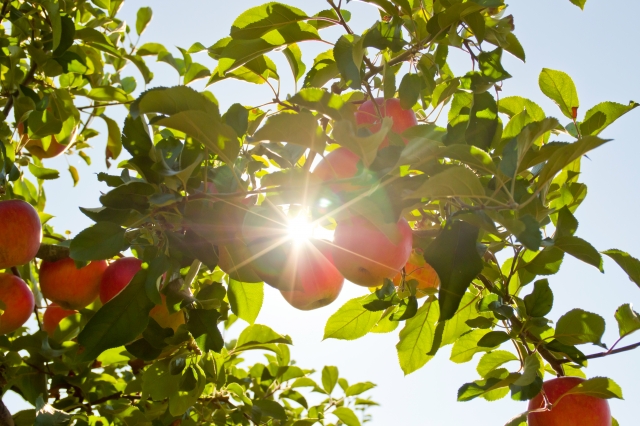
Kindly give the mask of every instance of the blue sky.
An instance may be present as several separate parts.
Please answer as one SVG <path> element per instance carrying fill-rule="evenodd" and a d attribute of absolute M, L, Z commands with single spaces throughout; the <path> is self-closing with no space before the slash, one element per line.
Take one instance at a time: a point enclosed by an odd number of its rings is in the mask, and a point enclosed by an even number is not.
<path fill-rule="evenodd" d="M 456 391 L 463 383 L 478 379 L 475 369 L 478 357 L 468 364 L 457 365 L 448 360 L 450 347 L 445 348 L 422 369 L 406 377 L 399 368 L 395 348 L 397 332 L 385 335 L 369 335 L 357 341 L 321 341 L 325 320 L 344 302 L 363 293 L 363 288 L 347 284 L 339 299 L 328 307 L 312 312 L 301 312 L 290 307 L 276 291 L 266 290 L 265 302 L 258 321 L 293 337 L 292 355 L 302 367 L 319 369 L 324 365 L 335 365 L 351 383 L 367 380 L 379 384 L 370 394 L 382 407 L 372 410 L 375 426 L 395 424 L 439 426 L 470 424 L 482 426 L 503 425 L 509 418 L 526 410 L 526 404 L 505 399 L 491 403 L 481 400 L 464 403 L 456 402 Z M 548 115 L 562 118 L 559 109 L 538 90 L 538 75 L 543 67 L 565 71 L 573 77 L 579 92 L 582 114 L 598 102 L 640 100 L 640 58 L 635 42 L 640 3 L 621 0 L 588 0 L 584 13 L 567 0 L 516 1 L 507 10 L 515 16 L 516 33 L 528 53 L 526 64 L 512 57 L 505 57 L 505 67 L 514 78 L 505 82 L 503 96 L 518 95 L 530 98 L 542 106 Z M 635 185 L 640 182 L 640 167 L 636 166 L 640 152 L 637 128 L 640 112 L 636 111 L 624 117 L 601 136 L 615 140 L 593 152 L 583 163 L 582 181 L 589 185 L 589 195 L 576 215 L 581 223 L 577 235 L 589 241 L 599 250 L 618 248 L 640 257 L 639 228 L 634 218 L 640 204 Z M 134 26 L 136 10 L 142 6 L 152 6 L 155 15 L 141 42 L 161 42 L 171 49 L 175 46 L 187 48 L 196 41 L 208 46 L 226 35 L 234 18 L 244 10 L 264 1 L 187 0 L 179 2 L 164 0 L 128 0 L 123 7 L 121 16 Z M 611 261 L 605 260 L 605 274 L 600 274 L 595 268 L 567 257 L 560 273 L 550 278 L 556 302 L 550 317 L 556 319 L 568 310 L 578 307 L 604 316 L 608 323 L 605 342 L 612 343 L 618 335 L 613 313 L 620 304 L 631 303 L 640 307 L 640 289 Z M 93 165 L 88 167 L 77 157 L 66 157 L 50 160 L 48 166 L 67 169 L 67 161 L 79 168 L 82 177 L 78 187 L 72 188 L 71 178 L 64 174 L 61 179 L 47 183 L 49 212 L 57 216 L 52 222 L 59 231 L 69 229 L 75 234 L 91 223 L 75 206 L 98 207 L 99 190 L 106 191 L 93 175 L 104 170 L 105 131 L 94 142 Z M 633 425 L 637 413 L 635 402 L 640 396 L 640 371 L 634 364 L 640 354 L 636 351 L 592 361 L 587 371 L 588 377 L 608 375 L 622 386 L 627 401 L 612 401 L 612 412 L 622 425 Z M 209 87 L 219 100 L 223 110 L 234 102 L 255 106 L 272 98 L 269 88 L 230 81 Z M 346 8 L 353 12 L 352 26 L 358 33 L 370 26 L 378 14 L 372 6 L 352 1 Z M 165 63 L 152 65 L 156 77 L 150 86 L 178 84 L 177 73 Z M 322 0 L 295 0 L 288 2 L 312 14 L 327 7 Z M 282 55 L 274 55 L 283 80 L 283 92 L 293 91 L 287 67 Z M 307 62 L 328 46 L 308 43 L 302 47 Z M 12 395 L 5 401 L 12 412 L 28 407 L 19 398 Z M 468 58 L 456 57 L 453 61 L 454 71 L 464 72 L 468 66 Z M 193 59 L 209 65 L 213 63 L 203 53 Z M 339 31 L 329 30 L 324 33 L 329 40 L 337 38 Z M 586 353 L 599 352 L 597 347 L 583 347 Z M 117 115 L 121 123 L 125 115 L 123 109 Z M 632 336 L 627 343 L 636 341 L 640 336 Z M 128 71 L 137 77 L 135 68 Z"/>

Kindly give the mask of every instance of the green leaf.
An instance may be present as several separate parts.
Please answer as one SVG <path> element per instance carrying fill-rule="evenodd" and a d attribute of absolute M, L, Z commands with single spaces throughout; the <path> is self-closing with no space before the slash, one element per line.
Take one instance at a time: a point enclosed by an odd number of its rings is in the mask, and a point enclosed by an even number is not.
<path fill-rule="evenodd" d="M 55 169 L 51 169 L 43 167 L 37 166 L 33 163 L 29 163 L 29 171 L 38 179 L 46 180 L 50 180 L 59 178 L 59 171 Z"/>
<path fill-rule="evenodd" d="M 199 63 L 192 63 L 187 69 L 184 75 L 184 84 L 186 85 L 198 80 L 209 77 L 211 73 L 208 67 Z"/>
<path fill-rule="evenodd" d="M 323 387 L 327 394 L 331 394 L 337 383 L 339 378 L 338 368 L 334 366 L 325 366 L 322 371 L 322 383 Z"/>
<path fill-rule="evenodd" d="M 68 170 L 71 176 L 74 183 L 74 188 L 78 183 L 80 178 L 77 170 L 74 166 L 70 165 L 69 166 Z"/>
<path fill-rule="evenodd" d="M 425 249 L 424 260 L 435 269 L 441 281 L 441 285 L 439 290 L 440 314 L 439 321 L 449 320 L 454 316 L 465 293 L 472 281 L 483 269 L 483 264 L 475 244 L 479 234 L 479 229 L 465 222 L 455 222 L 448 225 L 432 243 Z"/>
<path fill-rule="evenodd" d="M 524 301 L 526 309 L 528 315 L 534 317 L 543 317 L 551 311 L 553 304 L 554 298 L 552 290 L 550 288 L 548 280 L 544 279 L 543 280 L 539 280 L 534 283 L 534 289 L 532 293 L 524 297 Z"/>
<path fill-rule="evenodd" d="M 481 377 L 487 377 L 490 373 L 498 368 L 507 362 L 516 361 L 518 360 L 518 357 L 510 352 L 502 350 L 496 350 L 498 351 L 493 351 L 482 356 L 476 368 Z"/>
<path fill-rule="evenodd" d="M 200 142 L 212 152 L 219 156 L 221 160 L 230 165 L 234 164 L 240 150 L 240 143 L 234 129 L 226 124 L 218 121 L 212 115 L 202 111 L 191 110 L 177 113 L 170 117 L 159 120 L 154 124 L 175 129 L 184 132 Z"/>
<path fill-rule="evenodd" d="M 74 416 L 56 408 L 44 402 L 41 394 L 37 399 L 35 405 L 35 417 L 34 426 L 54 426 L 68 424 L 69 422 Z M 14 424 L 9 413 L 9 420 L 6 420 L 7 424 Z M 8 414 L 4 413 L 2 414 L 5 416 Z"/>
<path fill-rule="evenodd" d="M 587 0 L 570 0 L 571 3 L 579 7 L 583 10 Z"/>
<path fill-rule="evenodd" d="M 249 112 L 243 105 L 236 103 L 231 105 L 227 111 L 223 116 L 222 119 L 224 122 L 235 130 L 236 134 L 240 136 L 246 134 L 248 127 Z"/>
<path fill-rule="evenodd" d="M 136 31 L 139 37 L 142 34 L 151 20 L 152 16 L 152 9 L 149 7 L 142 7 L 137 11 L 136 27 Z"/>
<path fill-rule="evenodd" d="M 295 83 L 304 75 L 306 70 L 306 66 L 304 62 L 303 62 L 301 49 L 295 44 L 291 44 L 284 49 L 283 52 L 291 68 Z"/>
<path fill-rule="evenodd" d="M 122 227 L 111 222 L 100 222 L 80 232 L 70 243 L 70 257 L 77 261 L 87 261 L 109 259 L 128 248 L 128 244 L 125 240 L 125 231 Z"/>
<path fill-rule="evenodd" d="M 236 350 L 244 350 L 249 349 L 254 346 L 276 343 L 292 344 L 289 336 L 284 335 L 284 336 L 277 333 L 267 326 L 263 325 L 253 324 L 244 329 L 240 335 L 236 343 Z"/>
<path fill-rule="evenodd" d="M 458 340 L 456 340 L 453 346 L 450 359 L 456 363 L 464 363 L 470 361 L 473 357 L 473 355 L 479 352 L 485 352 L 489 350 L 488 348 L 478 346 L 478 341 L 491 331 L 489 330 L 476 329 L 462 335 Z"/>
<path fill-rule="evenodd" d="M 80 361 L 85 362 L 95 359 L 105 350 L 125 345 L 136 339 L 145 329 L 149 320 L 149 313 L 154 305 L 147 297 L 145 285 L 147 271 L 141 270 L 123 290 L 96 312 L 78 336 L 78 343 L 85 348 L 79 356 Z"/>
<path fill-rule="evenodd" d="M 590 243 L 578 237 L 568 235 L 557 238 L 554 241 L 554 246 L 584 262 L 594 266 L 604 273 L 602 256 L 600 254 Z"/>
<path fill-rule="evenodd" d="M 487 150 L 491 145 L 498 127 L 498 106 L 493 96 L 488 92 L 473 94 L 473 101 L 469 115 L 469 122 L 465 134 L 465 138 L 468 144 Z"/>
<path fill-rule="evenodd" d="M 509 420 L 510 421 L 505 424 L 505 426 L 527 426 L 527 422 L 528 412 L 525 412 Z"/>
<path fill-rule="evenodd" d="M 186 327 L 196 340 L 199 348 L 204 352 L 209 351 L 220 352 L 224 345 L 224 341 L 218 327 L 218 319 L 221 315 L 218 311 L 211 309 L 207 310 L 203 309 L 192 309 L 189 313 L 189 320 Z"/>
<path fill-rule="evenodd" d="M 458 400 L 463 402 L 472 400 L 478 397 L 483 397 L 491 401 L 495 400 L 495 398 L 490 398 L 491 394 L 512 384 L 520 375 L 516 373 L 510 373 L 506 370 L 502 369 L 493 372 L 488 378 L 463 385 L 458 391 Z M 503 397 L 508 393 L 508 389 L 504 389 L 504 391 L 498 393 L 498 399 Z"/>
<path fill-rule="evenodd" d="M 399 335 L 399 341 L 396 346 L 400 365 L 405 375 L 407 375 L 419 369 L 427 363 L 433 356 L 428 355 L 433 345 L 436 326 L 440 313 L 437 300 L 433 300 L 429 299 L 420 307 L 414 317 L 406 321 L 405 325 Z"/>
<path fill-rule="evenodd" d="M 230 33 L 232 38 L 240 40 L 250 40 L 258 38 L 269 32 L 306 19 L 308 18 L 304 11 L 294 7 L 280 3 L 275 2 L 272 2 L 248 9 L 236 18 L 232 25 Z"/>
<path fill-rule="evenodd" d="M 567 206 L 564 206 L 558 213 L 555 235 L 554 237 L 570 236 L 574 235 L 578 228 L 579 223 L 575 217 L 571 212 Z"/>
<path fill-rule="evenodd" d="M 433 176 L 426 181 L 413 192 L 405 196 L 405 199 L 426 198 L 451 198 L 455 197 L 470 198 L 485 198 L 486 196 L 484 188 L 476 174 L 472 171 L 465 167 L 459 166 L 452 166 Z"/>
<path fill-rule="evenodd" d="M 360 136 L 350 120 L 343 120 L 334 123 L 333 135 L 336 141 L 341 145 L 345 147 L 360 157 L 363 161 L 365 167 L 369 167 L 376 158 L 380 145 L 385 139 L 388 133 L 392 129 L 393 122 L 391 118 L 385 117 L 382 121 L 379 132 L 366 136 Z"/>
<path fill-rule="evenodd" d="M 558 248 L 552 247 L 548 247 L 538 253 L 535 258 L 524 267 L 526 271 L 536 275 L 552 275 L 558 272 L 564 258 L 564 252 Z"/>
<path fill-rule="evenodd" d="M 302 146 L 320 153 L 324 152 L 325 142 L 325 135 L 318 123 L 318 118 L 309 112 L 295 113 L 283 112 L 269 118 L 265 124 L 255 133 L 252 139 L 253 142 L 267 141 L 276 142 L 284 142 Z"/>
<path fill-rule="evenodd" d="M 603 102 L 588 110 L 582 123 L 579 124 L 580 131 L 583 136 L 590 135 L 597 135 L 623 115 L 639 106 L 640 104 L 632 101 L 627 105 L 625 105 L 613 102 Z"/>
<path fill-rule="evenodd" d="M 601 339 L 604 333 L 605 327 L 605 320 L 599 315 L 585 311 L 581 309 L 574 309 L 565 314 L 558 320 L 554 338 L 564 344 L 569 345 L 575 345 L 588 343 L 601 344 Z"/>
<path fill-rule="evenodd" d="M 341 97 L 335 94 L 331 93 L 325 89 L 315 88 L 304 88 L 288 100 L 294 104 L 300 105 L 311 110 L 320 112 L 320 113 L 336 120 L 340 120 L 344 117 L 341 111 L 345 104 L 345 103 Z"/>
<path fill-rule="evenodd" d="M 117 159 L 120 154 L 122 150 L 122 137 L 120 129 L 116 121 L 104 115 L 99 116 L 104 120 L 107 125 L 108 130 L 108 134 L 106 152 L 106 156 L 107 160 L 112 159 Z"/>
<path fill-rule="evenodd" d="M 513 383 L 513 385 L 522 387 L 531 385 L 535 380 L 538 376 L 541 365 L 540 359 L 538 358 L 537 354 L 533 354 L 526 357 L 525 362 L 524 369 L 521 376 Z"/>
<path fill-rule="evenodd" d="M 610 141 L 604 140 L 594 136 L 586 136 L 578 141 L 561 147 L 554 152 L 539 173 L 538 184 L 540 186 L 544 185 L 553 179 L 557 173 L 561 171 L 565 167 L 592 150 Z"/>
<path fill-rule="evenodd" d="M 361 68 L 364 52 L 363 43 L 363 39 L 356 35 L 348 34 L 340 37 L 334 46 L 333 53 L 338 69 L 349 87 L 357 91 L 362 85 L 360 66 Z"/>
<path fill-rule="evenodd" d="M 606 251 L 602 252 L 614 260 L 628 275 L 630 280 L 637 284 L 640 288 L 640 261 L 627 253 L 620 250 L 615 249 L 611 249 Z"/>
<path fill-rule="evenodd" d="M 604 377 L 595 377 L 582 382 L 578 385 L 572 388 L 555 401 L 557 402 L 566 395 L 580 395 L 589 396 L 602 399 L 613 399 L 611 398 L 623 399 L 621 387 L 611 379 Z"/>
<path fill-rule="evenodd" d="M 479 340 L 477 344 L 479 347 L 490 348 L 496 347 L 509 340 L 510 340 L 510 336 L 506 332 L 502 331 L 491 331 L 486 334 Z"/>
<path fill-rule="evenodd" d="M 616 309 L 615 317 L 618 323 L 619 328 L 619 332 L 620 338 L 625 337 L 634 332 L 640 329 L 640 315 L 631 308 L 633 307 L 629 304 L 625 304 Z"/>
<path fill-rule="evenodd" d="M 229 302 L 233 313 L 250 324 L 254 324 L 262 307 L 264 296 L 264 283 L 244 283 L 229 279 L 228 292 Z"/>
<path fill-rule="evenodd" d="M 359 395 L 369 390 L 374 388 L 376 385 L 370 382 L 363 382 L 361 383 L 357 383 L 348 387 L 345 392 L 346 397 Z"/>
<path fill-rule="evenodd" d="M 255 400 L 253 403 L 253 408 L 259 408 L 261 416 L 265 416 L 284 421 L 287 419 L 287 415 L 283 407 L 278 402 L 270 400 Z"/>
<path fill-rule="evenodd" d="M 92 89 L 86 96 L 91 99 L 95 101 L 111 102 L 128 103 L 133 101 L 134 99 L 122 89 L 117 87 L 111 86 L 100 86 Z"/>
<path fill-rule="evenodd" d="M 524 386 L 520 386 L 513 384 L 510 385 L 511 395 L 512 400 L 519 401 L 527 401 L 532 399 L 539 394 L 542 389 L 543 380 L 540 377 L 536 376 L 531 384 Z"/>
<path fill-rule="evenodd" d="M 332 338 L 346 340 L 354 340 L 364 336 L 375 326 L 382 316 L 383 311 L 370 311 L 363 307 L 362 301 L 367 297 L 363 297 L 351 299 L 329 318 L 325 327 L 323 339 Z"/>
<path fill-rule="evenodd" d="M 335 409 L 332 414 L 339 418 L 346 426 L 362 426 L 359 420 L 355 414 L 352 409 L 342 406 Z"/>
<path fill-rule="evenodd" d="M 540 88 L 544 94 L 555 102 L 560 108 L 563 114 L 570 119 L 574 120 L 577 116 L 577 110 L 579 106 L 578 94 L 574 83 L 570 76 L 563 72 L 544 68 L 539 77 L 539 84 Z"/>
<path fill-rule="evenodd" d="M 273 30 L 265 34 L 258 38 L 245 39 L 231 39 L 221 50 L 219 54 L 218 68 L 218 73 L 222 75 L 227 72 L 235 70 L 253 59 L 279 48 L 303 41 L 321 39 L 316 29 L 310 24 L 303 22 L 296 22 L 287 25 L 277 30 Z"/>
<path fill-rule="evenodd" d="M 422 78 L 417 74 L 407 73 L 402 79 L 398 90 L 398 94 L 400 99 L 401 107 L 406 110 L 411 109 L 418 101 L 423 84 Z"/>
<path fill-rule="evenodd" d="M 176 86 L 169 88 L 155 88 L 147 91 L 140 95 L 136 101 L 130 106 L 130 114 L 134 119 L 143 114 L 154 113 L 158 113 L 166 115 L 173 115 L 185 111 L 190 111 L 192 110 L 205 112 L 217 119 L 221 118 L 220 117 L 218 106 L 204 95 L 186 86 Z"/>
<path fill-rule="evenodd" d="M 333 56 L 333 50 L 329 50 L 318 55 L 314 60 L 313 65 L 305 77 L 304 83 L 304 87 L 322 87 L 330 80 L 338 76 L 339 72 L 338 68 Z"/>

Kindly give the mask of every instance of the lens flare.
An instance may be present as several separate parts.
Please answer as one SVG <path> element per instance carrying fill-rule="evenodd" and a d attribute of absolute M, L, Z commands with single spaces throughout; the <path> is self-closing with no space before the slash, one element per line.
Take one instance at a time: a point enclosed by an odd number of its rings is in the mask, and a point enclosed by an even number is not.
<path fill-rule="evenodd" d="M 289 237 L 297 244 L 303 243 L 313 236 L 314 230 L 313 224 L 309 222 L 306 216 L 301 213 L 293 218 L 289 219 L 288 224 L 287 223 L 288 229 Z"/>

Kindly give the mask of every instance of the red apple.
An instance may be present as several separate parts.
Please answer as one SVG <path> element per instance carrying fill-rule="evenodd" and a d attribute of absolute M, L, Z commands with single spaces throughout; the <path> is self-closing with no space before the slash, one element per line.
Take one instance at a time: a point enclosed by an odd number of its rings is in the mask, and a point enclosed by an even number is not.
<path fill-rule="evenodd" d="M 75 133 L 71 136 L 71 140 L 69 144 L 65 145 L 59 143 L 54 136 L 51 137 L 51 141 L 46 151 L 43 147 L 41 140 L 29 139 L 28 134 L 24 130 L 24 123 L 19 123 L 17 127 L 19 135 L 21 136 L 21 140 L 27 150 L 34 156 L 42 160 L 56 157 L 66 151 L 66 150 L 71 144 L 75 138 Z"/>
<path fill-rule="evenodd" d="M 6 201 L 0 201 L 0 269 L 4 269 L 28 263 L 34 258 L 39 249 L 42 238 L 42 228 L 39 216 L 35 209 L 29 204 L 20 200 L 8 200 Z"/>
<path fill-rule="evenodd" d="M 46 333 L 51 337 L 53 336 L 59 323 L 65 318 L 69 316 L 73 315 L 78 312 L 74 310 L 66 310 L 54 303 L 53 303 L 47 307 L 43 316 L 43 327 Z"/>
<path fill-rule="evenodd" d="M 382 117 L 391 117 L 393 121 L 392 131 L 398 134 L 402 134 L 405 130 L 418 124 L 415 113 L 410 109 L 405 110 L 401 107 L 400 100 L 396 98 L 387 99 L 381 98 L 376 98 L 375 101 L 378 105 Z M 356 122 L 359 126 L 366 126 L 373 134 L 380 130 L 382 121 L 379 116 L 373 101 L 370 99 L 363 103 L 355 114 Z M 387 137 L 380 146 L 382 149 L 390 144 Z"/>
<path fill-rule="evenodd" d="M 283 296 L 288 303 L 299 310 L 311 310 L 323 307 L 333 302 L 338 296 L 343 286 L 344 278 L 333 264 L 331 249 L 329 243 L 316 240 L 309 240 L 293 246 L 292 257 L 290 261 L 283 269 L 279 287 Z"/>
<path fill-rule="evenodd" d="M 612 419 L 610 409 L 607 400 L 585 395 L 567 395 L 555 404 L 559 397 L 585 380 L 575 377 L 561 377 L 547 381 L 543 385 L 543 390 L 552 406 L 549 411 L 533 412 L 528 413 L 528 426 L 612 426 Z M 530 401 L 528 407 L 529 411 L 536 410 L 544 407 L 544 400 L 542 394 L 538 395 Z"/>
<path fill-rule="evenodd" d="M 384 278 L 393 278 L 408 261 L 412 248 L 412 231 L 406 220 L 402 218 L 396 223 L 391 240 L 368 220 L 361 216 L 355 216 L 339 222 L 334 233 L 333 259 L 337 268 L 345 278 L 355 284 L 368 287 L 376 287 L 383 284 Z"/>
<path fill-rule="evenodd" d="M 141 268 L 142 263 L 139 259 L 132 257 L 124 257 L 126 258 L 121 258 L 109 265 L 102 276 L 101 280 L 99 296 L 102 303 L 106 303 L 122 291 L 129 283 Z"/>
<path fill-rule="evenodd" d="M 312 173 L 324 182 L 333 180 L 350 178 L 356 175 L 358 170 L 357 165 L 360 160 L 358 156 L 351 151 L 342 146 L 326 155 L 316 166 Z M 353 185 L 347 184 L 334 184 L 330 186 L 331 190 L 335 192 L 346 191 L 353 189 Z"/>
<path fill-rule="evenodd" d="M 12 274 L 0 273 L 0 299 L 4 311 L 0 317 L 0 334 L 5 334 L 13 332 L 23 326 L 27 321 L 33 312 L 35 307 L 34 296 L 27 284 L 21 279 Z"/>
<path fill-rule="evenodd" d="M 81 269 L 77 269 L 74 262 L 71 258 L 67 258 L 54 262 L 43 261 L 40 268 L 40 285 L 43 295 L 48 299 L 66 309 L 82 309 L 91 303 L 98 297 L 100 290 L 100 285 L 102 276 L 108 266 L 107 261 L 93 261 Z"/>

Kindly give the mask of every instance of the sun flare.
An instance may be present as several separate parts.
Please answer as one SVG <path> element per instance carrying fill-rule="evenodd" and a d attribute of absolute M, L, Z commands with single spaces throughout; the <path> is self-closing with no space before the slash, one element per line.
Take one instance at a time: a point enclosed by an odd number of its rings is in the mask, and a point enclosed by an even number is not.
<path fill-rule="evenodd" d="M 306 216 L 302 214 L 298 214 L 297 216 L 288 220 L 288 233 L 290 238 L 297 244 L 301 243 L 307 240 L 313 236 L 314 232 L 314 225 L 308 220 Z"/>

